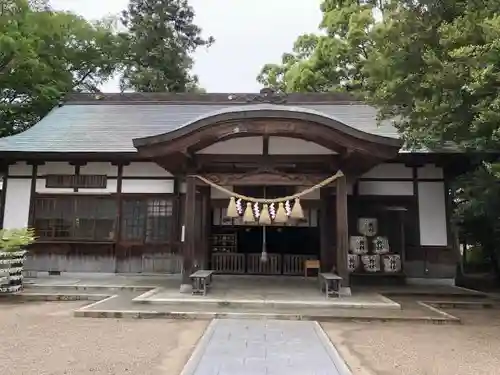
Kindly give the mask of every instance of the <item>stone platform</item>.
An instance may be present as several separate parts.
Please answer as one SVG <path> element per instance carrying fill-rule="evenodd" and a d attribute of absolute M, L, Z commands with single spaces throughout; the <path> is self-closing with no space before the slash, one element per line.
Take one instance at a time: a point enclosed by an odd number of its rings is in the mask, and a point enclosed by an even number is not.
<path fill-rule="evenodd" d="M 214 275 L 211 288 L 206 296 L 195 296 L 191 294 L 181 294 L 177 288 L 163 286 L 154 289 L 133 299 L 133 302 L 158 305 L 164 304 L 175 304 L 179 306 L 191 306 L 201 304 L 207 306 L 221 306 L 243 308 L 247 307 L 256 308 L 265 307 L 270 308 L 279 307 L 294 309 L 313 307 L 318 308 L 346 308 L 397 309 L 401 308 L 399 304 L 373 291 L 366 292 L 359 291 L 351 296 L 347 296 L 328 298 L 320 290 L 317 278 L 258 276 L 230 276 Z"/>
<path fill-rule="evenodd" d="M 439 307 L 465 303 L 476 306 L 488 306 L 485 294 L 460 288 L 445 286 L 404 286 L 373 288 L 353 288 L 353 296 L 327 299 L 320 291 L 317 279 L 312 278 L 241 276 L 225 276 L 215 275 L 213 287 L 207 296 L 197 296 L 179 293 L 180 277 L 176 275 L 170 276 L 138 276 L 81 274 L 38 278 L 27 280 L 24 292 L 14 297 L 23 300 L 39 301 L 70 300 L 88 300 L 90 304 L 73 312 L 78 317 L 111 318 L 207 319 L 220 318 L 237 318 L 332 321 L 346 320 L 367 321 L 413 321 L 437 323 L 460 323 L 459 319 L 443 311 Z"/>

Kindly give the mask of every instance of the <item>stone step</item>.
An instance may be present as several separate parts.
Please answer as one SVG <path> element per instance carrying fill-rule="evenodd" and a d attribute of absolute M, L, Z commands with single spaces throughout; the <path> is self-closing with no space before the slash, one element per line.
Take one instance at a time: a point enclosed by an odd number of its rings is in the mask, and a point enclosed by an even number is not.
<path fill-rule="evenodd" d="M 122 291 L 132 291 L 145 292 L 154 289 L 154 286 L 144 286 L 122 285 L 95 285 L 87 284 L 89 285 L 79 284 L 74 285 L 72 284 L 50 285 L 24 284 L 24 290 L 28 292 L 39 293 L 64 293 L 69 292 L 106 293 L 110 294 Z"/>
<path fill-rule="evenodd" d="M 324 300 L 310 301 L 275 299 L 236 299 L 214 298 L 198 296 L 173 298 L 155 298 L 153 295 L 146 298 L 140 296 L 131 301 L 135 304 L 141 304 L 154 306 L 165 305 L 176 305 L 184 309 L 197 306 L 204 306 L 209 309 L 213 307 L 244 308 L 271 308 L 282 307 L 291 309 L 310 308 L 325 308 L 336 309 L 340 308 L 361 309 L 377 309 L 400 310 L 401 306 L 394 301 L 382 299 L 378 300 L 373 298 L 363 300 L 363 298 L 329 298 Z"/>
<path fill-rule="evenodd" d="M 323 314 L 311 312 L 296 313 L 256 312 L 214 312 L 208 311 L 204 312 L 200 311 L 145 311 L 123 310 L 98 310 L 91 309 L 87 310 L 74 310 L 74 317 L 125 319 L 169 319 L 192 320 L 233 319 L 257 319 L 280 320 L 306 320 L 322 322 L 413 322 L 436 324 L 460 324 L 460 319 L 437 316 L 415 316 L 411 315 L 391 316 L 372 314 L 365 314 L 361 316 L 352 313 L 352 310 L 343 314 Z"/>
<path fill-rule="evenodd" d="M 425 302 L 430 305 L 438 308 L 451 309 L 475 309 L 494 308 L 499 306 L 498 302 L 491 300 L 466 301 L 462 301 L 444 300 L 446 301 L 434 300 L 430 301 L 426 300 Z"/>
<path fill-rule="evenodd" d="M 157 305 L 132 303 L 132 299 L 137 296 L 131 292 L 109 297 L 101 301 L 83 307 L 75 311 L 74 315 L 78 317 L 109 318 L 158 319 L 213 319 L 218 317 L 223 318 L 244 318 L 300 320 L 339 321 L 388 321 L 392 322 L 403 321 L 415 321 L 431 323 L 458 323 L 459 319 L 449 314 L 442 312 L 437 309 L 415 303 L 404 310 L 388 309 L 366 309 L 332 308 L 326 307 L 318 308 L 310 307 L 292 308 L 288 306 L 262 307 L 209 306 L 200 304 L 192 306 L 181 305 L 174 303 Z"/>

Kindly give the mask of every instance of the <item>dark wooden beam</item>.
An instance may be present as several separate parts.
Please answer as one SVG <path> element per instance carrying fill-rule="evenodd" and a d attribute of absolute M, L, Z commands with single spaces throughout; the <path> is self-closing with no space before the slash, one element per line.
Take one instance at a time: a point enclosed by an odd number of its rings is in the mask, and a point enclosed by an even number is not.
<path fill-rule="evenodd" d="M 8 184 L 8 166 L 7 169 L 3 174 L 2 185 L 2 187 L 0 199 L 0 228 L 3 229 L 4 227 L 5 207 L 6 203 L 6 199 Z"/>
<path fill-rule="evenodd" d="M 294 174 L 274 172 L 273 173 L 269 172 L 270 173 L 213 173 L 203 174 L 204 177 L 213 182 L 222 186 L 233 185 L 261 185 L 304 186 L 312 186 L 331 176 L 326 174 Z M 199 184 L 204 185 L 200 180 Z"/>
<path fill-rule="evenodd" d="M 347 261 L 348 248 L 349 244 L 348 233 L 348 210 L 347 201 L 348 197 L 347 188 L 347 179 L 345 175 L 336 180 L 336 267 L 338 275 L 342 277 L 342 288 L 349 288 L 350 284 Z"/>
<path fill-rule="evenodd" d="M 262 145 L 262 153 L 264 157 L 269 157 L 269 138 L 270 138 L 268 134 L 267 134 L 262 137 L 263 144 Z"/>
<path fill-rule="evenodd" d="M 80 175 L 81 167 L 81 165 L 79 164 L 73 164 L 74 166 L 74 175 L 76 176 Z M 74 187 L 73 191 L 76 192 L 80 191 L 79 190 L 78 187 Z"/>
<path fill-rule="evenodd" d="M 419 194 L 418 173 L 418 167 L 413 167 L 412 170 L 412 178 L 414 199 L 414 203 L 416 207 L 415 211 L 416 217 L 416 229 L 415 227 L 416 234 L 417 244 L 420 245 L 420 216 L 418 203 L 419 201 Z"/>
<path fill-rule="evenodd" d="M 331 216 L 332 212 L 330 208 L 332 201 L 331 197 L 332 193 L 330 188 L 320 188 L 320 206 L 319 210 L 320 242 L 320 266 L 322 272 L 328 272 L 332 270 L 335 262 L 332 231 L 333 221 Z"/>
<path fill-rule="evenodd" d="M 195 249 L 196 245 L 196 178 L 192 176 L 187 176 L 186 181 L 187 189 L 185 197 L 184 233 L 183 254 L 183 262 L 182 279 L 181 292 L 186 291 L 191 292 L 191 283 L 190 276 L 194 269 L 194 258 L 196 253 Z"/>
<path fill-rule="evenodd" d="M 263 155 L 222 154 L 197 154 L 196 157 L 198 163 L 205 165 L 216 163 L 249 163 L 262 164 L 262 162 L 267 160 L 271 163 L 293 163 L 297 164 L 306 163 L 310 164 L 315 163 L 325 165 L 330 165 L 334 161 L 338 160 L 338 155 L 295 155 L 291 154 L 289 155 L 268 155 L 268 159 Z"/>
<path fill-rule="evenodd" d="M 181 179 L 178 175 L 174 179 L 174 183 L 173 192 L 174 196 L 173 207 L 173 212 L 174 224 L 172 227 L 172 237 L 176 252 L 179 248 L 179 244 L 181 244 L 181 229 L 183 224 L 181 220 L 182 216 L 182 211 L 181 213 L 182 206 L 181 183 Z"/>
<path fill-rule="evenodd" d="M 33 227 L 34 225 L 35 206 L 36 192 L 36 187 L 38 172 L 38 164 L 34 163 L 32 166 L 32 175 L 31 179 L 30 196 L 29 214 L 28 219 L 28 227 Z"/>
<path fill-rule="evenodd" d="M 119 242 L 121 238 L 122 228 L 123 205 L 122 198 L 123 175 L 124 164 L 117 165 L 117 189 L 116 193 L 117 209 L 117 219 L 116 228 L 117 228 L 115 236 L 115 241 Z"/>

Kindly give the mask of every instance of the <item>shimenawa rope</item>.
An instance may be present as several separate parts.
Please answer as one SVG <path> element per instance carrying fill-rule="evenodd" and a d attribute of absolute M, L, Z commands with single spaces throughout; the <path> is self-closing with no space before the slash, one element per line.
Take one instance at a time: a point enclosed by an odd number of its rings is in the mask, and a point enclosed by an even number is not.
<path fill-rule="evenodd" d="M 285 201 L 293 200 L 301 198 L 301 197 L 330 184 L 338 178 L 344 176 L 343 172 L 339 170 L 336 174 L 326 179 L 311 187 L 304 190 L 293 195 L 277 198 L 272 199 L 260 198 L 251 197 L 236 193 L 221 186 L 199 175 L 192 175 L 195 177 L 218 190 L 225 194 L 229 196 L 249 202 L 265 204 L 278 203 Z"/>

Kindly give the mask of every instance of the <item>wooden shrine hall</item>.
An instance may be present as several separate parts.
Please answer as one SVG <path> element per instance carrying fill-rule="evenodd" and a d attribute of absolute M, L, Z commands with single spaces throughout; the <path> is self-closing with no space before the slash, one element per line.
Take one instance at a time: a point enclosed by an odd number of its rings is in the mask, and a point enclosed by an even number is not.
<path fill-rule="evenodd" d="M 74 95 L 29 130 L 0 140 L 0 155 L 5 163 L 2 224 L 6 228 L 34 226 L 40 239 L 33 245 L 28 263 L 33 272 L 183 273 L 183 285 L 195 269 L 212 269 L 219 273 L 237 274 L 304 275 L 307 261 L 319 261 L 321 271 L 335 270 L 343 279 L 343 288 L 349 288 L 351 280 L 386 276 L 411 281 L 424 280 L 453 284 L 457 257 L 449 229 L 447 180 L 456 173 L 465 156 L 456 152 L 405 151 L 395 128 L 389 123 L 377 124 L 375 109 L 348 96 L 336 94 L 291 94 L 286 96 L 264 89 L 260 94 L 136 94 Z"/>

